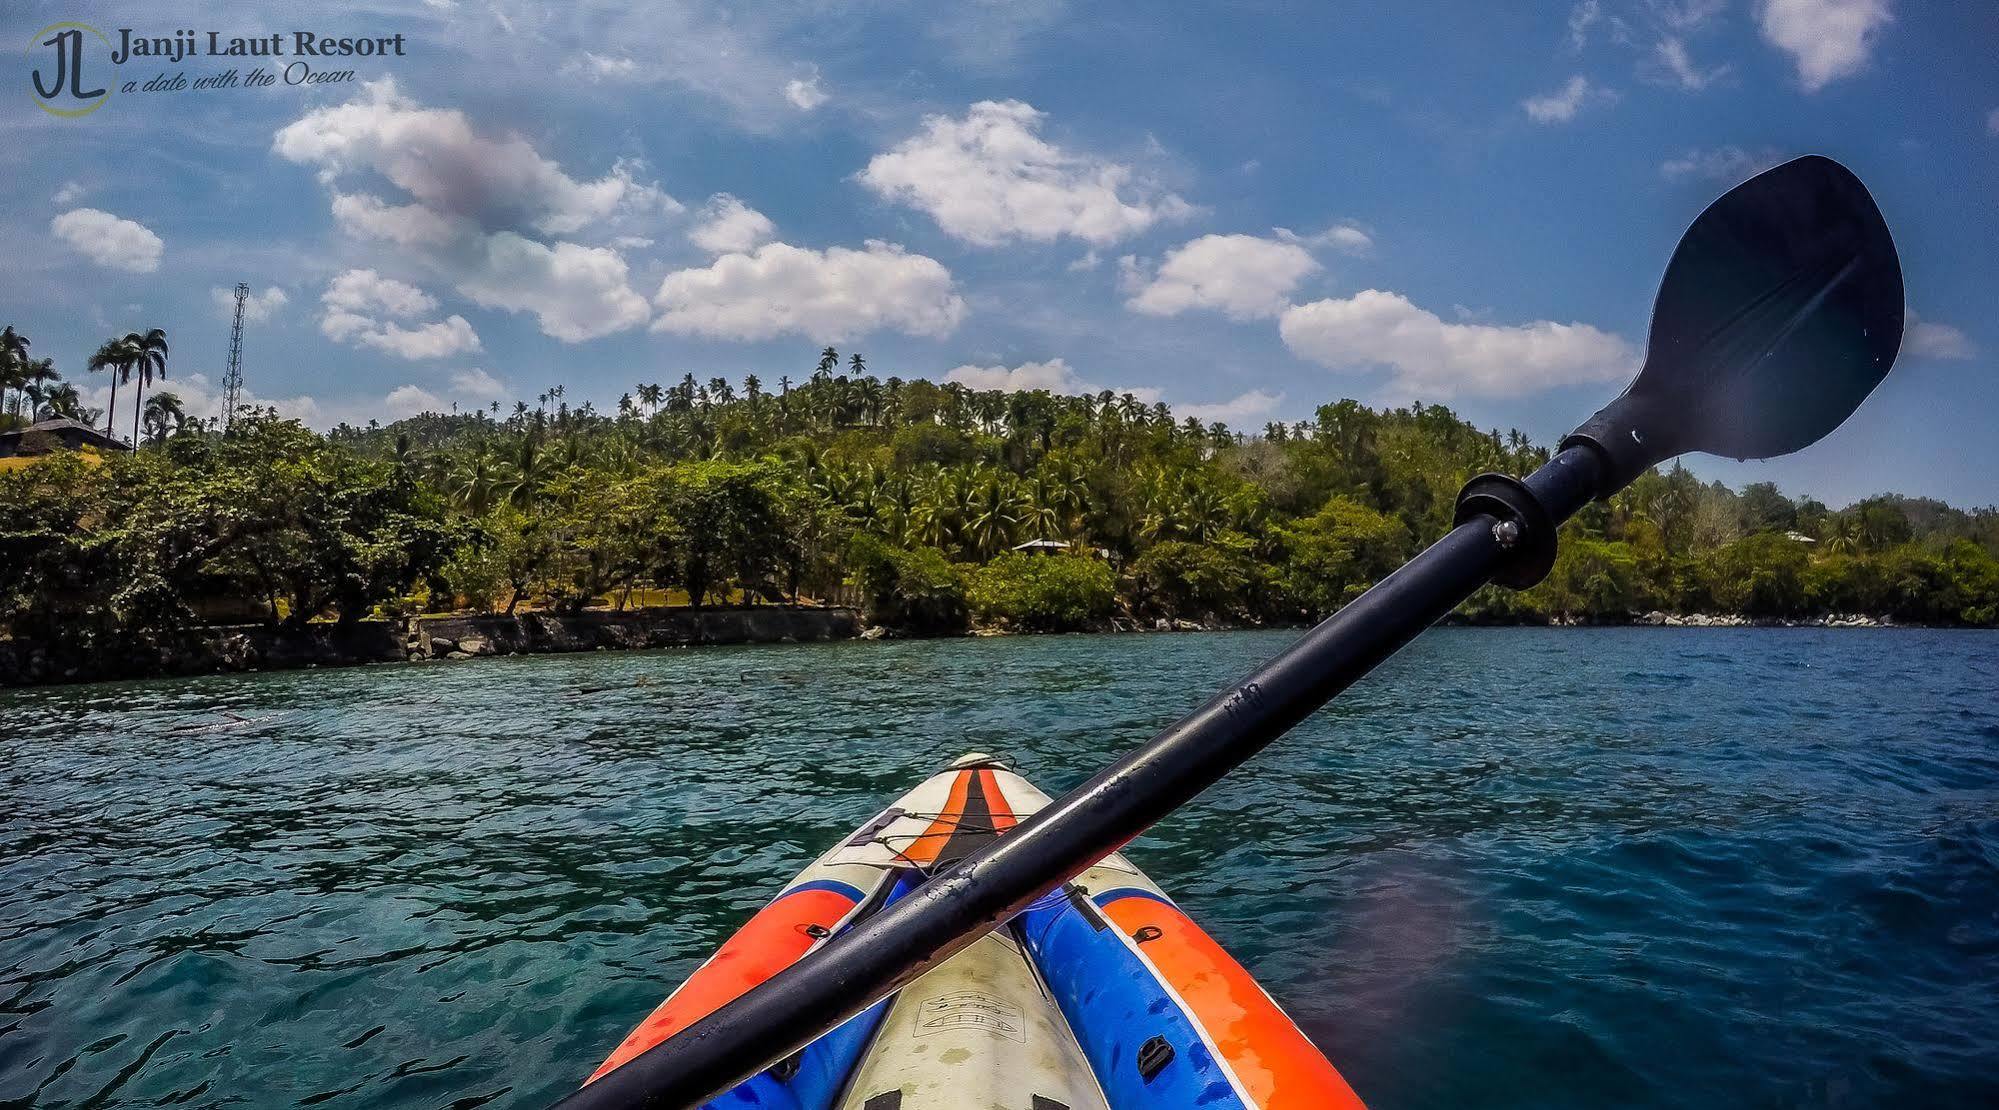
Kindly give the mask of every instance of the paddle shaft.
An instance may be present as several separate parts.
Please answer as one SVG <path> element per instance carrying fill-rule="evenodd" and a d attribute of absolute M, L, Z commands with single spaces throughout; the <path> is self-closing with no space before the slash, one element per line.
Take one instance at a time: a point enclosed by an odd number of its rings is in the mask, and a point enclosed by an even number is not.
<path fill-rule="evenodd" d="M 563 1110 L 698 1106 L 769 1066 L 936 966 L 1013 917 L 1042 895 L 1103 859 L 1211 785 L 1336 696 L 1502 571 L 1524 545 L 1517 531 L 1530 523 L 1478 513 L 1326 620 L 1256 672 L 892 906 L 828 941 L 822 948 L 559 1103 Z M 1598 494 L 1603 467 L 1595 448 L 1580 446 L 1563 451 L 1523 482 L 1556 526 Z"/>

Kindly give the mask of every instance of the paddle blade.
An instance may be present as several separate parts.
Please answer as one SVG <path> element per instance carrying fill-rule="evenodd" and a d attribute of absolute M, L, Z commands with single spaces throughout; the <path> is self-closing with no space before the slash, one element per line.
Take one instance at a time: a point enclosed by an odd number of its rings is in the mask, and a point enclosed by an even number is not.
<path fill-rule="evenodd" d="M 1610 462 L 1605 497 L 1657 462 L 1694 450 L 1737 458 L 1766 458 L 1799 450 L 1837 428 L 1889 372 L 1902 340 L 1904 310 L 1901 268 L 1887 225 L 1859 178 L 1832 159 L 1808 155 L 1767 171 L 1732 189 L 1707 208 L 1684 235 L 1669 264 L 1656 302 L 1645 364 L 1627 390 L 1563 441 L 1595 445 Z"/>

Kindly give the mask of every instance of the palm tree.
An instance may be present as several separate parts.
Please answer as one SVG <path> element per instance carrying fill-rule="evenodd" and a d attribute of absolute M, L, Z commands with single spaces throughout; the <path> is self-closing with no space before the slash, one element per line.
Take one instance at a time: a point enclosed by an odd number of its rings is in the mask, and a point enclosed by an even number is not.
<path fill-rule="evenodd" d="M 40 420 L 40 411 L 47 400 L 51 390 L 60 380 L 60 376 L 54 368 L 52 359 L 45 358 L 38 360 L 28 360 L 14 383 L 21 390 L 28 404 L 27 424 Z"/>
<path fill-rule="evenodd" d="M 72 419 L 85 423 L 94 423 L 95 414 L 93 410 L 87 410 L 82 406 L 79 393 L 71 383 L 61 383 L 48 390 L 44 398 L 46 409 L 50 417 Z"/>
<path fill-rule="evenodd" d="M 116 390 L 121 380 L 129 376 L 131 363 L 135 357 L 127 337 L 108 340 L 97 349 L 87 362 L 87 369 L 93 372 L 102 370 L 110 374 L 111 380 L 111 389 L 106 411 L 107 425 L 105 429 L 107 436 L 113 434 L 112 415 L 115 411 Z"/>
<path fill-rule="evenodd" d="M 814 378 L 825 377 L 830 377 L 839 365 L 839 355 L 835 347 L 829 346 L 822 350 Z"/>
<path fill-rule="evenodd" d="M 154 327 L 143 335 L 135 332 L 126 335 L 130 360 L 127 376 L 138 379 L 134 399 L 133 443 L 138 444 L 140 434 L 141 408 L 140 403 L 145 387 L 151 384 L 155 375 L 165 378 L 168 345 L 164 330 Z"/>
<path fill-rule="evenodd" d="M 451 471 L 446 481 L 446 487 L 453 501 L 476 517 L 484 517 L 502 480 L 485 445 L 481 443 L 471 455 L 458 461 Z"/>
<path fill-rule="evenodd" d="M 143 419 L 149 442 L 162 443 L 169 435 L 178 434 L 186 428 L 188 421 L 181 398 L 171 391 L 161 390 L 145 401 Z M 399 444 L 407 442 L 407 437 L 399 437 Z"/>
<path fill-rule="evenodd" d="M 29 365 L 28 348 L 31 342 L 9 325 L 0 331 L 0 404 L 4 404 L 6 392 L 10 389 L 24 388 L 27 383 L 27 369 Z"/>
<path fill-rule="evenodd" d="M 1010 541 L 1019 522 L 1018 500 L 999 474 L 992 474 L 979 488 L 967 519 L 967 531 L 975 552 L 982 557 L 989 557 Z"/>

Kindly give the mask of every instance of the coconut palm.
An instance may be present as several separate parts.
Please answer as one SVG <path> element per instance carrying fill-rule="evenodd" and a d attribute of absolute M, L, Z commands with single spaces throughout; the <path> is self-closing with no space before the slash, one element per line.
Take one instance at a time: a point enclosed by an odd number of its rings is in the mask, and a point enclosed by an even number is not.
<path fill-rule="evenodd" d="M 161 390 L 146 400 L 143 412 L 143 421 L 148 441 L 155 443 L 163 442 L 169 435 L 178 434 L 187 427 L 188 419 L 182 399 L 171 391 Z M 399 444 L 406 441 L 406 437 L 399 437 Z"/>
<path fill-rule="evenodd" d="M 967 517 L 967 534 L 975 553 L 982 558 L 989 558 L 1012 540 L 1021 518 L 1019 498 L 999 474 L 992 474 L 978 487 Z"/>
<path fill-rule="evenodd" d="M 96 412 L 83 407 L 79 394 L 74 385 L 67 383 L 59 383 L 48 390 L 44 398 L 45 408 L 50 418 L 66 418 L 89 424 L 94 422 Z"/>
<path fill-rule="evenodd" d="M 30 362 L 28 352 L 30 341 L 9 325 L 0 331 L 0 407 L 4 407 L 5 396 L 8 390 L 24 388 L 27 383 L 27 375 Z"/>

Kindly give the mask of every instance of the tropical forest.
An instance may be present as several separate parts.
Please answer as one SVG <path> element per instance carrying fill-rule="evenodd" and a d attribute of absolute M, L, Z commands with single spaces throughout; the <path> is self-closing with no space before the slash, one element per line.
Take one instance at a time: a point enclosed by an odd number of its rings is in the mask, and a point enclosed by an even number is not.
<path fill-rule="evenodd" d="M 73 420 L 136 449 L 35 450 L 28 432 L 0 475 L 0 636 L 50 643 L 226 623 L 289 626 L 446 612 L 508 613 L 661 607 L 858 605 L 868 621 L 898 635 L 1305 623 L 1329 614 L 1449 527 L 1459 486 L 1479 471 L 1526 473 L 1550 454 L 1519 433 L 1477 428 L 1440 404 L 1378 409 L 1347 399 L 1321 405 L 1310 420 L 1243 429 L 1183 419 L 1131 395 L 1000 392 L 877 373 L 863 355 L 827 348 L 792 380 L 683 376 L 636 384 L 606 412 L 557 386 L 513 404 L 319 431 L 252 406 L 210 421 L 190 417 L 170 390 L 167 338 L 157 330 L 108 340 L 84 365 L 111 378 L 111 412 L 85 409 L 74 386 L 10 327 L 0 357 L 0 431 Z M 1568 523 L 1554 572 L 1532 590 L 1483 589 L 1457 615 L 1474 623 L 1622 623 L 1674 614 L 1737 615 L 1775 621 L 1858 615 L 1907 624 L 1992 625 L 1999 619 L 1999 513 L 1886 494 L 1836 508 L 1759 483 L 1735 491 L 1677 466 L 1652 473 Z"/>

